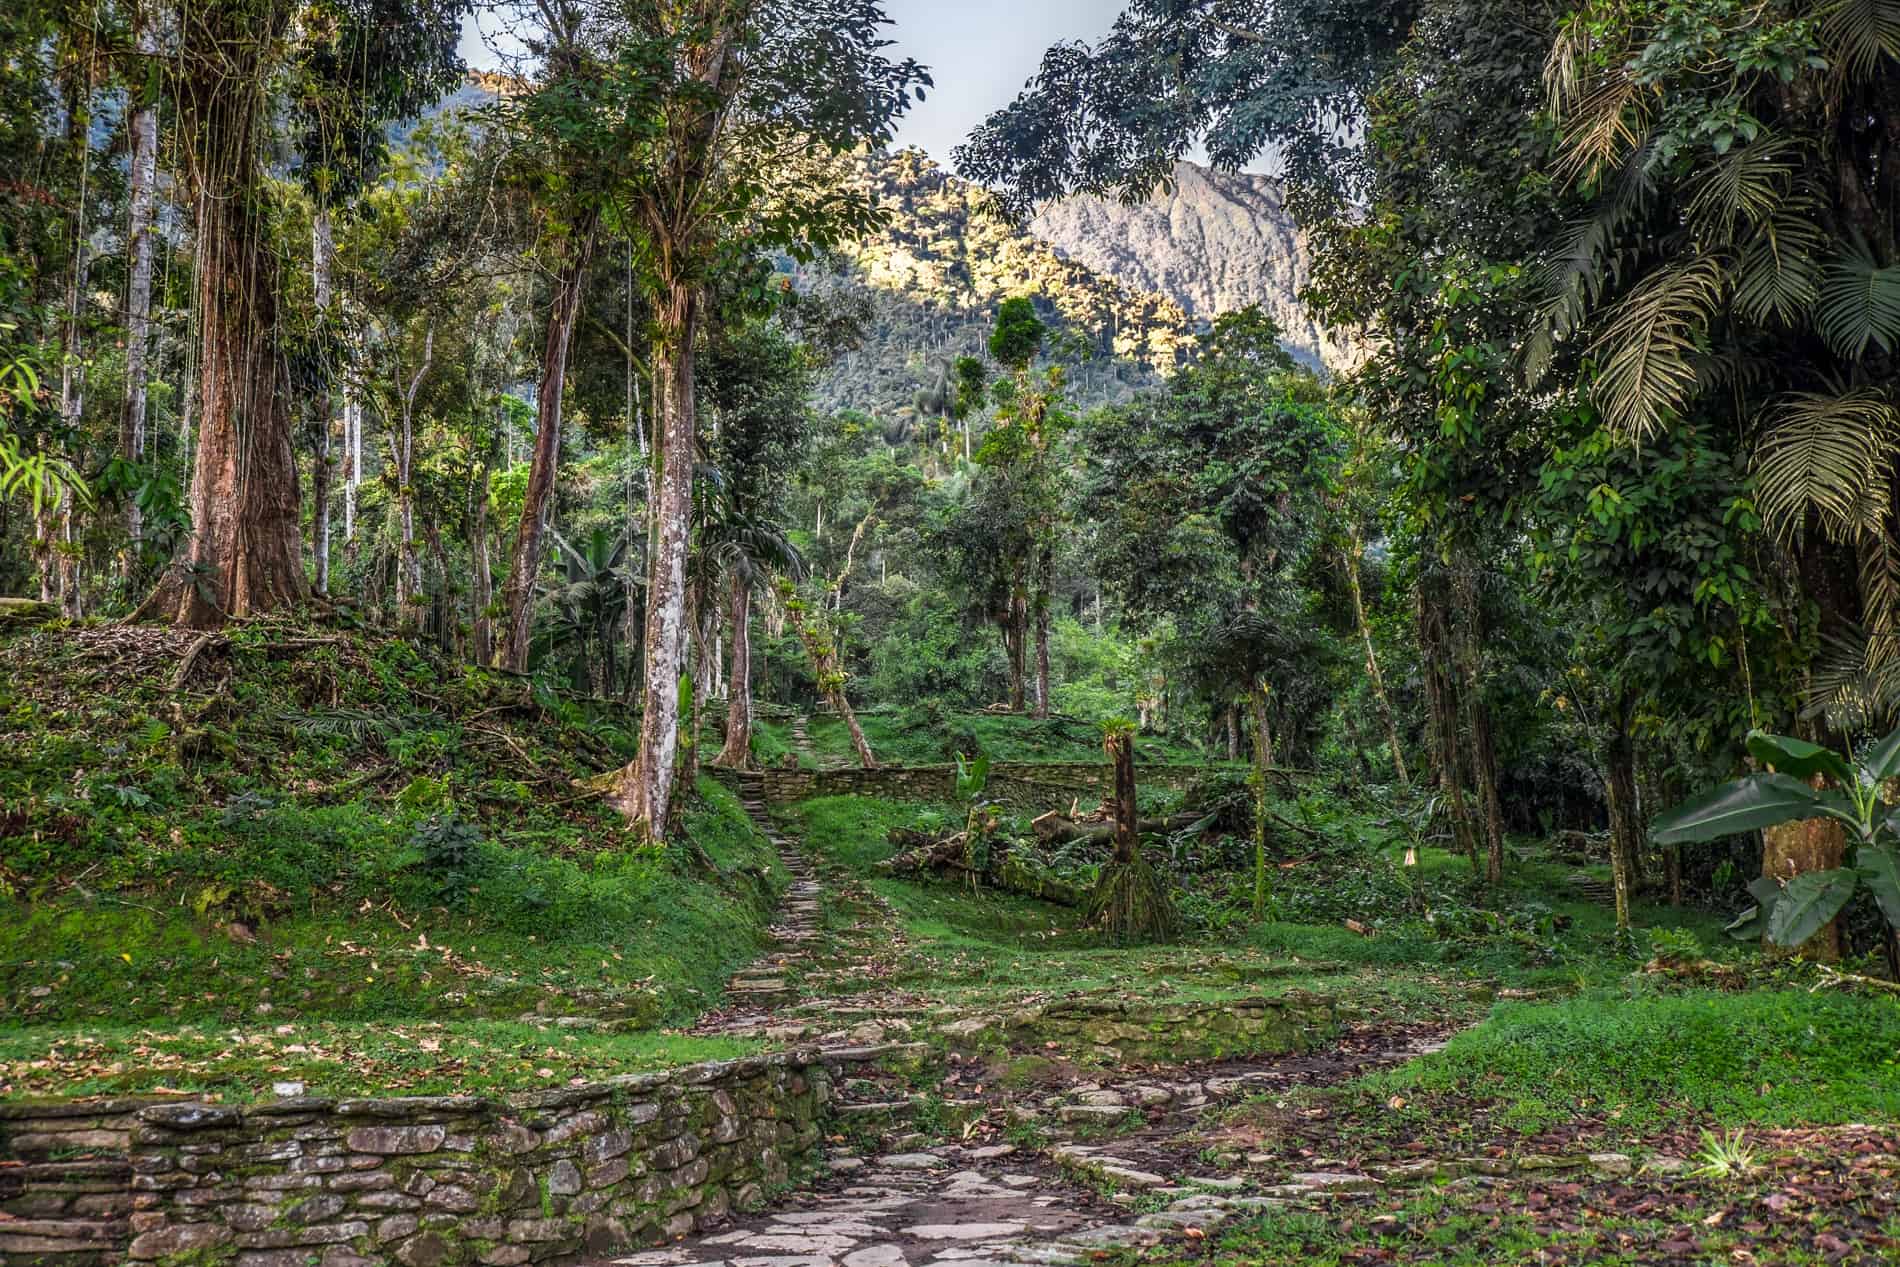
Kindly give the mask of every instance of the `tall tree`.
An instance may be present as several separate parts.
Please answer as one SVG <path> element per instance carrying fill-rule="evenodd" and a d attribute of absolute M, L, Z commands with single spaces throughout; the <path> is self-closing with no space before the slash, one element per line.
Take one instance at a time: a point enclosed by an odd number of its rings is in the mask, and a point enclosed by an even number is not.
<path fill-rule="evenodd" d="M 653 276 L 660 425 L 652 455 L 658 467 L 644 637 L 645 693 L 639 756 L 622 773 L 618 801 L 637 831 L 658 839 L 666 832 L 679 745 L 679 691 L 688 635 L 686 582 L 697 435 L 694 354 L 707 284 L 736 247 L 745 254 L 778 248 L 808 255 L 882 223 L 869 196 L 838 181 L 834 160 L 862 145 L 881 146 L 927 77 L 915 62 L 887 57 L 883 8 L 873 0 L 701 0 L 679 5 L 640 1 L 629 8 L 626 25 L 644 63 L 664 67 L 660 138 L 623 195 L 649 244 Z"/>

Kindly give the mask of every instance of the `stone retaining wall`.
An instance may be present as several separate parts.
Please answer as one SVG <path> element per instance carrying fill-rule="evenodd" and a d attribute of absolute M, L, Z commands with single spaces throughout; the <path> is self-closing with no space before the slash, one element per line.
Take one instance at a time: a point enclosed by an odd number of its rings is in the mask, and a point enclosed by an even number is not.
<path fill-rule="evenodd" d="M 237 1107 L 198 1103 L 114 1104 L 98 1128 L 73 1125 L 101 1116 L 97 1106 L 0 1105 L 5 1154 L 28 1157 L 71 1148 L 123 1149 L 130 1171 L 129 1257 L 133 1262 L 254 1267 L 445 1267 L 450 1264 L 514 1267 L 678 1236 L 733 1209 L 755 1208 L 814 1156 L 839 1065 L 877 1059 L 875 1048 L 843 1053 L 808 1051 L 758 1056 L 499 1100 L 457 1096 L 340 1100 L 302 1098 Z"/>
<path fill-rule="evenodd" d="M 955 797 L 957 767 L 952 764 L 814 770 L 777 768 L 764 770 L 757 777 L 769 802 L 788 802 L 823 796 L 862 795 L 897 800 L 946 801 Z M 1087 808 L 1112 790 L 1112 766 L 1094 762 L 997 762 L 990 767 L 985 795 L 1019 810 L 1039 812 L 1058 807 L 1066 809 L 1070 801 L 1079 797 Z M 1205 765 L 1153 765 L 1138 767 L 1137 782 L 1143 789 L 1183 790 L 1209 772 Z"/>

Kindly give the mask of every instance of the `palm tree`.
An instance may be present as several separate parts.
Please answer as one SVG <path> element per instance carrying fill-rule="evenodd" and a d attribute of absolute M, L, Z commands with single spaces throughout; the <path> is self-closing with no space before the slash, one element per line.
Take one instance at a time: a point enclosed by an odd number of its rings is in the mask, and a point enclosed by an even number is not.
<path fill-rule="evenodd" d="M 593 653 L 597 648 L 601 690 L 610 696 L 616 689 L 618 670 L 616 655 L 618 633 L 642 579 L 628 561 L 633 541 L 626 530 L 616 534 L 605 528 L 595 528 L 578 549 L 557 533 L 549 530 L 561 557 L 562 580 L 541 587 L 553 608 L 554 620 L 544 629 L 545 649 L 574 648 L 573 686 L 584 693 L 592 693 L 595 661 Z"/>
<path fill-rule="evenodd" d="M 1900 487 L 1900 406 L 1894 386 L 1900 355 L 1900 253 L 1889 137 L 1900 124 L 1900 12 L 1883 0 L 1728 0 L 1711 29 L 1688 41 L 1650 8 L 1616 2 L 1586 6 L 1560 35 L 1545 69 L 1549 104 L 1565 130 L 1563 174 L 1597 195 L 1593 215 L 1575 226 L 1546 264 L 1551 296 L 1544 324 L 1527 351 L 1533 381 L 1543 375 L 1560 343 L 1574 338 L 1587 354 L 1589 392 L 1608 424 L 1638 441 L 1662 429 L 1724 417 L 1750 441 L 1763 521 L 1796 556 L 1834 647 L 1814 681 L 1837 726 L 1867 724 L 1900 705 L 1900 546 L 1894 494 Z"/>
<path fill-rule="evenodd" d="M 705 592 L 714 592 L 717 577 L 723 577 L 727 598 L 727 615 L 730 626 L 730 660 L 727 721 L 724 744 L 712 764 L 736 771 L 750 769 L 750 740 L 753 721 L 749 630 L 752 596 L 760 584 L 775 574 L 802 578 L 806 563 L 782 526 L 743 507 L 732 499 L 722 497 L 699 531 L 699 569 L 709 582 Z"/>

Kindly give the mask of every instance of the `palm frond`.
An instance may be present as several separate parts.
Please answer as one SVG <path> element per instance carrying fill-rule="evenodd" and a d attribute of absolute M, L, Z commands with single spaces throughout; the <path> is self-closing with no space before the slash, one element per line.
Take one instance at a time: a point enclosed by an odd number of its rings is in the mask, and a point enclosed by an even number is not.
<path fill-rule="evenodd" d="M 1687 216 L 1690 228 L 1707 246 L 1735 244 L 1738 224 L 1752 227 L 1770 219 L 1791 193 L 1804 156 L 1794 138 L 1770 136 L 1734 149 L 1709 166 L 1690 186 Z"/>
<path fill-rule="evenodd" d="M 1813 514 L 1823 531 L 1840 540 L 1850 540 L 1879 529 L 1884 521 L 1884 496 L 1900 446 L 1900 413 L 1884 395 L 1869 388 L 1839 394 L 1797 393 L 1781 397 L 1770 405 L 1753 463 L 1764 520 L 1785 540 L 1801 535 Z"/>
<path fill-rule="evenodd" d="M 1877 72 L 1883 59 L 1900 59 L 1900 0 L 1836 0 L 1823 10 L 1821 31 L 1823 44 L 1835 65 L 1856 79 L 1868 79 Z"/>
<path fill-rule="evenodd" d="M 1884 671 L 1900 663 L 1900 542 L 1896 542 L 1889 524 L 1883 521 L 1877 529 L 1863 535 L 1860 544 L 1859 586 L 1862 610 L 1861 622 L 1867 634 L 1867 660 L 1870 667 Z"/>
<path fill-rule="evenodd" d="M 1650 123 L 1650 108 L 1643 87 L 1621 71 L 1604 76 L 1580 92 L 1563 116 L 1564 143 L 1556 170 L 1566 179 L 1598 176 L 1605 168 L 1637 148 Z"/>
<path fill-rule="evenodd" d="M 1699 390 L 1695 363 L 1707 322 L 1723 301 L 1725 279 L 1720 260 L 1706 255 L 1651 273 L 1617 304 L 1606 327 L 1591 348 L 1601 363 L 1592 395 L 1610 427 L 1637 438 L 1650 435 Z"/>
<path fill-rule="evenodd" d="M 1735 282 L 1735 309 L 1749 320 L 1765 325 L 1774 322 L 1793 327 L 1812 307 L 1819 296 L 1820 254 L 1826 238 L 1815 217 L 1819 206 L 1809 194 L 1795 194 L 1760 227 L 1742 255 Z"/>
<path fill-rule="evenodd" d="M 1816 328 L 1838 354 L 1856 360 L 1875 347 L 1887 353 L 1900 346 L 1900 267 L 1881 267 L 1868 246 L 1857 241 L 1846 254 L 1822 273 L 1814 313 Z"/>
<path fill-rule="evenodd" d="M 1887 733 L 1900 718 L 1900 655 L 1876 653 L 1879 639 L 1859 630 L 1848 634 L 1829 637 L 1810 671 L 1805 716 L 1824 716 L 1832 728 L 1848 733 L 1861 732 Z"/>

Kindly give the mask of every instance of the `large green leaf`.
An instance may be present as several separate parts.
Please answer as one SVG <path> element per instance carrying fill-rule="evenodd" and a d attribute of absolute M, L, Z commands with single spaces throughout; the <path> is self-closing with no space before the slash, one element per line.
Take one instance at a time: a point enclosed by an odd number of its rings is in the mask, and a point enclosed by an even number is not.
<path fill-rule="evenodd" d="M 1842 784 L 1853 784 L 1854 774 L 1844 759 L 1830 749 L 1793 737 L 1768 734 L 1762 731 L 1754 731 L 1747 738 L 1748 751 L 1765 766 L 1770 767 L 1776 772 L 1807 781 L 1819 772 Z"/>
<path fill-rule="evenodd" d="M 1862 752 L 1858 759 L 1862 768 L 1878 782 L 1900 776 L 1900 729 L 1895 731 Z"/>
<path fill-rule="evenodd" d="M 1769 913 L 1766 931 L 1768 938 L 1778 945 L 1791 948 L 1804 944 L 1832 920 L 1858 887 L 1855 871 L 1841 868 L 1825 871 L 1806 872 L 1794 877 L 1782 891 L 1780 900 Z"/>
<path fill-rule="evenodd" d="M 1736 917 L 1732 922 L 1724 926 L 1724 931 L 1731 937 L 1739 941 L 1759 941 L 1766 927 L 1766 916 L 1761 906 L 1750 906 Z"/>
<path fill-rule="evenodd" d="M 1659 817 L 1652 827 L 1652 839 L 1660 844 L 1698 843 L 1777 824 L 1809 818 L 1822 813 L 1827 797 L 1796 778 L 1777 773 L 1752 775 L 1722 786 Z"/>
<path fill-rule="evenodd" d="M 1874 894 L 1877 904 L 1891 926 L 1900 930 L 1900 855 L 1889 847 L 1870 846 L 1859 849 L 1857 864 L 1860 878 Z"/>

